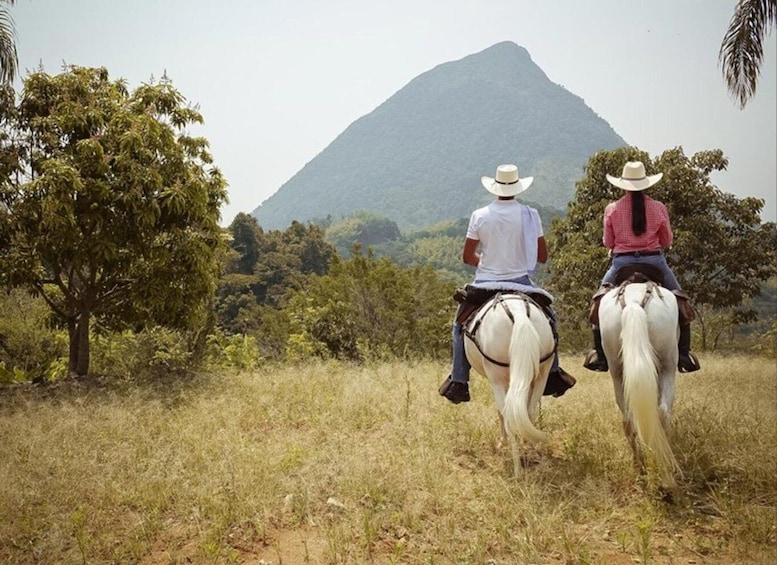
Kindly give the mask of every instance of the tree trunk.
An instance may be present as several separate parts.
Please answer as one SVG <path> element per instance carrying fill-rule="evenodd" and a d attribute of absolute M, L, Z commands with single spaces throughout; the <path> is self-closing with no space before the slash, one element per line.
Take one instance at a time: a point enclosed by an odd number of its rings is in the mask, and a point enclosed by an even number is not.
<path fill-rule="evenodd" d="M 707 328 L 705 324 L 705 320 L 707 312 L 705 305 L 697 305 L 697 317 L 695 321 L 699 326 L 700 330 L 701 345 L 700 347 L 701 351 L 707 351 Z"/>
<path fill-rule="evenodd" d="M 69 346 L 69 375 L 73 378 L 83 377 L 88 373 L 90 358 L 89 327 L 90 323 L 90 312 L 82 312 L 76 317 L 68 318 Z"/>
<path fill-rule="evenodd" d="M 77 376 L 81 377 L 87 375 L 90 361 L 90 348 L 89 335 L 90 313 L 86 311 L 80 313 L 78 324 L 78 357 L 76 369 Z"/>
<path fill-rule="evenodd" d="M 67 321 L 69 340 L 69 366 L 68 375 L 75 378 L 77 375 L 76 371 L 78 362 L 78 339 L 77 322 L 75 317 L 69 317 Z"/>

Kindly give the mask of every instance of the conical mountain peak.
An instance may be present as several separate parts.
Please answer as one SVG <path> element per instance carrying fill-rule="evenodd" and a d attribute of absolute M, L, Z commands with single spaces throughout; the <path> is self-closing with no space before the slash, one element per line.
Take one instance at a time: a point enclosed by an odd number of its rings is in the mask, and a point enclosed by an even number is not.
<path fill-rule="evenodd" d="M 268 229 L 284 229 L 292 220 L 305 221 L 331 216 L 336 219 L 358 210 L 368 210 L 393 220 L 404 229 L 423 228 L 439 221 L 464 217 L 491 198 L 479 183 L 481 175 L 491 175 L 499 163 L 516 163 L 524 176 L 535 176 L 535 184 L 525 195 L 524 200 L 564 209 L 589 157 L 594 151 L 626 145 L 624 141 L 578 97 L 548 79 L 524 48 L 506 40 L 456 61 L 442 63 L 415 78 L 373 111 L 355 121 L 317 156 L 253 212 L 261 225 Z"/>

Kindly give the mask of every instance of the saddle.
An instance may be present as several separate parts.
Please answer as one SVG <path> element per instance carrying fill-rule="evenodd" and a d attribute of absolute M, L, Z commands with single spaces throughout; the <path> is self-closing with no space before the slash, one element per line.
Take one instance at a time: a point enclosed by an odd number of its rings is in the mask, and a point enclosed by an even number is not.
<path fill-rule="evenodd" d="M 598 309 L 601 298 L 616 286 L 622 292 L 626 285 L 633 283 L 653 283 L 662 288 L 666 288 L 662 271 L 656 267 L 646 264 L 632 263 L 623 266 L 616 273 L 615 284 L 604 283 L 593 296 L 589 314 L 589 322 L 595 326 L 599 325 Z M 696 318 L 696 312 L 690 301 L 690 296 L 683 290 L 671 290 L 677 299 L 678 309 L 679 325 L 688 325 Z"/>
<path fill-rule="evenodd" d="M 469 319 L 487 302 L 493 297 L 498 294 L 508 295 L 511 294 L 523 294 L 540 307 L 547 317 L 552 318 L 552 313 L 551 308 L 552 300 L 542 293 L 535 293 L 504 289 L 481 288 L 470 285 L 466 285 L 465 289 L 458 289 L 454 292 L 453 299 L 460 304 L 459 310 L 457 316 L 457 321 L 464 326 Z"/>
<path fill-rule="evenodd" d="M 528 316 L 530 302 L 539 307 L 548 320 L 553 320 L 553 313 L 551 307 L 552 301 L 546 294 L 526 292 L 522 290 L 476 287 L 468 285 L 463 289 L 457 289 L 452 297 L 460 304 L 457 319 L 464 329 L 465 335 L 471 339 L 484 358 L 495 364 L 506 367 L 508 364 L 492 358 L 487 355 L 476 338 L 476 334 L 482 319 L 475 321 L 472 328 L 467 328 L 467 323 L 477 313 L 495 296 L 500 296 L 495 304 L 501 304 L 505 308 L 510 319 L 514 321 L 511 313 L 503 303 L 502 296 L 514 296 L 524 300 Z M 550 323 L 554 341 L 554 347 L 552 352 L 539 360 L 542 362 L 554 355 L 558 344 L 558 335 L 554 323 Z"/>

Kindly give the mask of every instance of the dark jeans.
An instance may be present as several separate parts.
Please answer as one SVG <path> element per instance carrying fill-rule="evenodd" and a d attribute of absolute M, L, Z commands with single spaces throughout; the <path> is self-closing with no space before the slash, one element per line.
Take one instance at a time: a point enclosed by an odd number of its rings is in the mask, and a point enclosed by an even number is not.
<path fill-rule="evenodd" d="M 664 277 L 664 283 L 666 288 L 670 290 L 681 290 L 680 285 L 667 263 L 664 254 L 659 255 L 645 256 L 634 257 L 636 256 L 627 256 L 613 257 L 612 261 L 609 268 L 602 279 L 602 284 L 607 283 L 614 284 L 617 272 L 622 266 L 633 263 L 647 264 L 660 269 Z"/>

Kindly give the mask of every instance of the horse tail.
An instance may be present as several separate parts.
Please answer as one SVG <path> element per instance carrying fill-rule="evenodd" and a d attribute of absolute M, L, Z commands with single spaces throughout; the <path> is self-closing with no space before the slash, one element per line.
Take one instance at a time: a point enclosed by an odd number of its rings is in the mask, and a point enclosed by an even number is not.
<path fill-rule="evenodd" d="M 625 306 L 622 312 L 622 330 L 621 334 L 625 406 L 640 441 L 652 453 L 658 468 L 664 474 L 680 468 L 672 451 L 661 420 L 658 408 L 658 400 L 659 396 L 656 363 L 656 356 L 650 341 L 647 315 L 643 307 L 635 303 L 630 303 Z"/>
<path fill-rule="evenodd" d="M 540 338 L 532 322 L 524 312 L 514 311 L 515 316 L 509 348 L 509 373 L 510 377 L 508 389 L 505 398 L 503 415 L 506 431 L 511 434 L 518 435 L 530 442 L 537 443 L 547 440 L 547 435 L 535 427 L 530 416 L 529 405 L 532 395 L 532 385 L 539 371 L 540 359 Z"/>

